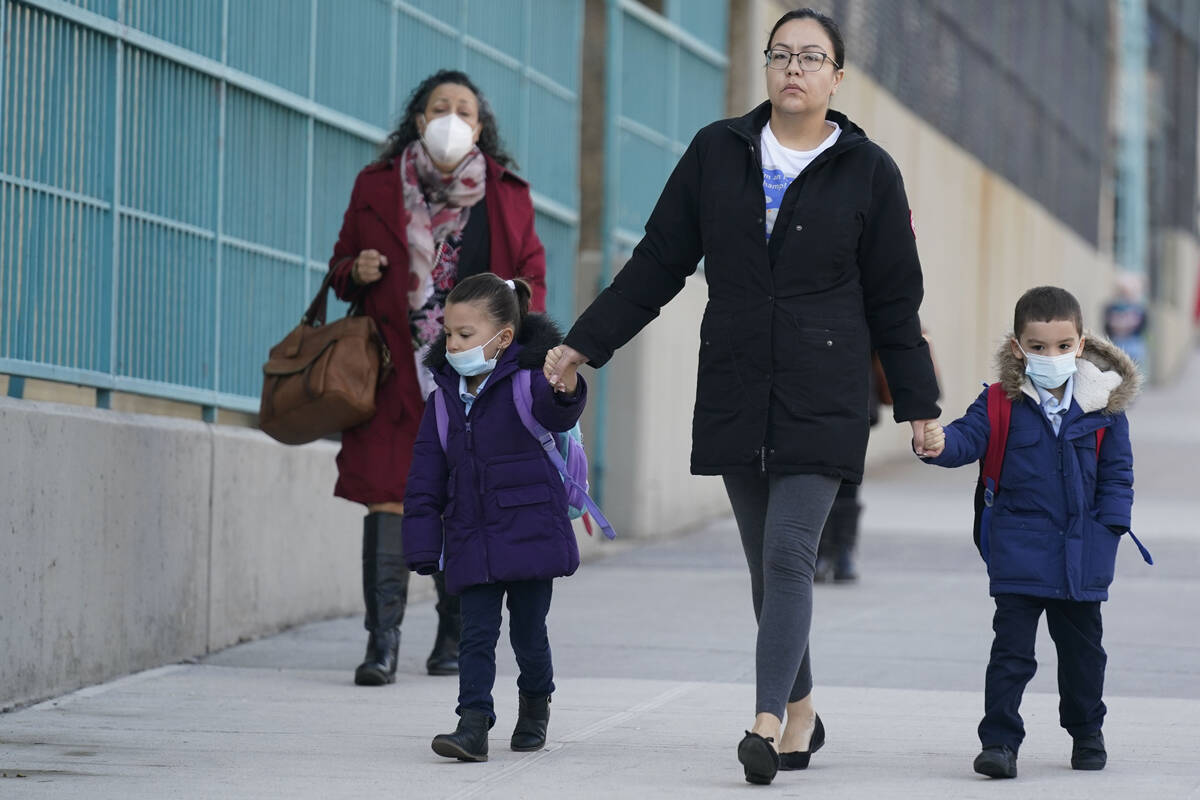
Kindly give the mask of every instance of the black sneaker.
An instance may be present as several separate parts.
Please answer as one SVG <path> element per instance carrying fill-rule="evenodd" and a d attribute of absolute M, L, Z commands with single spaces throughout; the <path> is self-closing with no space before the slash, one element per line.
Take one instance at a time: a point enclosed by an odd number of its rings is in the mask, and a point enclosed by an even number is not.
<path fill-rule="evenodd" d="M 996 745 L 992 746 L 985 746 L 974 762 L 974 772 L 993 778 L 1013 778 L 1017 777 L 1016 754 L 1010 747 L 1003 745 Z"/>
<path fill-rule="evenodd" d="M 1075 738 L 1071 758 L 1071 767 L 1076 770 L 1102 770 L 1106 765 L 1107 756 L 1103 735 L 1099 731 L 1093 734 Z"/>

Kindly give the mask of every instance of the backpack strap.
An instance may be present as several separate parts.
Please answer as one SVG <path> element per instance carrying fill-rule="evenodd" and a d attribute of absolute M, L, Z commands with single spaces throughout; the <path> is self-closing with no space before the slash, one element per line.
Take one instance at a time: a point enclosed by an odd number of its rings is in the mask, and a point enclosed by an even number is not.
<path fill-rule="evenodd" d="M 1010 424 L 1012 403 L 1007 396 L 1002 385 L 998 381 L 988 387 L 987 405 L 989 424 L 989 438 L 981 476 L 984 487 L 984 504 L 989 508 L 993 505 L 1002 470 Z"/>
<path fill-rule="evenodd" d="M 564 481 L 579 492 L 582 497 L 587 511 L 595 520 L 606 537 L 611 540 L 616 538 L 615 531 L 601 510 L 588 493 L 588 487 L 579 485 L 569 473 L 567 466 L 559 450 L 554 434 L 537 422 L 532 412 L 532 388 L 533 374 L 532 370 L 521 370 L 512 380 L 514 404 L 524 426 L 528 431 L 540 444 Z"/>
<path fill-rule="evenodd" d="M 976 544 L 986 564 L 989 560 L 990 547 L 989 542 L 990 521 L 1002 471 L 1011 417 L 1011 403 L 1000 383 L 992 383 L 987 389 L 987 409 L 989 424 L 989 434 L 986 452 L 980 467 L 980 482 L 976 495 Z"/>
<path fill-rule="evenodd" d="M 443 451 L 447 451 L 448 431 L 448 412 L 444 393 L 439 386 L 433 390 L 435 409 L 435 413 L 438 435 Z"/>

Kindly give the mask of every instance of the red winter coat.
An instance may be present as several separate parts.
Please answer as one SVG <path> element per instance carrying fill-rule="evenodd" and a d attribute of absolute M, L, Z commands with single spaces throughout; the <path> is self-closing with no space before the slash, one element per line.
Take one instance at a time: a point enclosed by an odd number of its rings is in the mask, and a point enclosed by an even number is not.
<path fill-rule="evenodd" d="M 402 502 L 424 404 L 419 389 L 408 319 L 409 260 L 406 234 L 407 214 L 403 206 L 399 173 L 392 164 L 372 164 L 358 174 L 330 264 L 335 294 L 345 301 L 363 299 L 365 313 L 375 320 L 391 352 L 395 372 L 378 387 L 376 415 L 368 422 L 343 432 L 341 450 L 337 458 L 339 475 L 334 494 L 360 503 Z M 503 279 L 522 278 L 532 284 L 532 310 L 545 310 L 545 250 L 534 229 L 534 211 L 527 183 L 487 157 L 485 196 L 489 234 L 490 270 Z M 381 280 L 363 287 L 354 283 L 350 275 L 355 257 L 368 248 L 385 255 L 388 265 Z"/>

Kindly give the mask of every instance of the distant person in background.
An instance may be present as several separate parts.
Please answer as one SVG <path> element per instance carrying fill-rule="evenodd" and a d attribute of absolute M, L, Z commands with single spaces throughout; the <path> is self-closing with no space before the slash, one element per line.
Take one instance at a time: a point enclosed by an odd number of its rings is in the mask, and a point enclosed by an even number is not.
<path fill-rule="evenodd" d="M 736 749 L 747 782 L 770 784 L 780 769 L 804 769 L 825 740 L 825 728 L 813 705 L 809 636 L 812 619 L 812 583 L 819 536 L 841 483 L 861 481 L 868 433 L 868 393 L 872 346 L 878 352 L 895 399 L 895 420 L 911 423 L 919 445 L 928 421 L 940 415 L 933 367 L 918 318 L 923 282 L 908 202 L 898 166 L 858 125 L 828 106 L 844 76 L 844 44 L 835 21 L 809 8 L 785 13 L 766 42 L 763 65 L 768 100 L 741 118 L 716 121 L 698 132 L 668 180 L 629 262 L 578 320 L 562 346 L 547 354 L 548 380 L 585 361 L 600 368 L 680 291 L 703 257 L 709 299 L 699 333 L 698 389 L 694 408 L 692 473 L 723 476 L 738 526 L 748 567 L 757 629 L 755 722 Z M 670 348 L 655 357 L 673 358 Z"/>
<path fill-rule="evenodd" d="M 1123 350 L 1139 365 L 1144 365 L 1146 360 L 1146 350 L 1145 333 L 1147 326 L 1147 315 L 1143 298 L 1143 282 L 1140 276 L 1128 273 L 1118 274 L 1116 282 L 1117 297 L 1104 308 L 1104 327 L 1106 336 L 1115 344 Z"/>
<path fill-rule="evenodd" d="M 859 497 L 860 483 L 842 481 L 822 530 L 814 573 L 814 583 L 854 583 L 859 577 L 855 557 L 859 535 L 859 525 L 862 509 Z M 870 374 L 870 387 L 868 393 L 868 417 L 870 427 L 874 428 L 879 422 L 881 404 L 887 383 L 876 376 L 877 370 L 873 368 Z M 889 394 L 886 399 L 889 406 L 891 399 Z"/>
<path fill-rule="evenodd" d="M 857 582 L 859 575 L 856 563 L 856 555 L 863 507 L 859 499 L 861 484 L 843 481 L 822 531 L 813 581 L 821 584 L 831 582 L 844 584 Z M 868 415 L 870 427 L 874 428 L 880 420 L 881 406 L 892 406 L 894 402 L 880 361 L 876 355 L 872 360 L 868 398 Z M 923 329 L 923 335 L 929 347 L 932 361 L 933 353 L 928 334 Z M 939 373 L 934 360 L 935 379 Z"/>
<path fill-rule="evenodd" d="M 401 625 L 407 601 L 409 574 L 403 554 L 401 528 L 406 482 L 425 399 L 434 386 L 431 375 L 419 362 L 441 333 L 446 296 L 462 278 L 489 271 L 505 279 L 523 278 L 532 289 L 531 308 L 545 309 L 545 251 L 534 229 L 534 212 L 528 185 L 507 169 L 513 162 L 502 147 L 496 120 L 485 98 L 465 73 L 443 70 L 421 81 L 408 99 L 399 127 L 388 138 L 381 157 L 358 174 L 330 264 L 335 291 L 341 299 L 359 303 L 378 326 L 394 360 L 395 373 L 378 388 L 376 415 L 369 422 L 343 433 L 335 495 L 366 505 L 362 550 L 365 626 L 369 633 L 365 658 L 354 674 L 357 685 L 391 684 L 395 678 Z M 459 599 L 447 593 L 442 573 L 434 574 L 439 622 L 435 643 L 426 665 L 430 675 L 457 674 L 460 627 Z"/>

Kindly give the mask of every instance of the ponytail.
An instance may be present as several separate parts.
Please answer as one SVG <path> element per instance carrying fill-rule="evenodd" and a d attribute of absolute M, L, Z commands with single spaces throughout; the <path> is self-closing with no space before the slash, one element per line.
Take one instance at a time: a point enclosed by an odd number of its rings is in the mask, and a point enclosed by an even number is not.
<path fill-rule="evenodd" d="M 457 284 L 447 297 L 446 303 L 479 303 L 491 319 L 499 324 L 512 326 L 515 334 L 519 335 L 523 323 L 529 312 L 532 296 L 532 289 L 524 279 L 504 280 L 492 273 L 481 273 L 466 278 Z"/>
<path fill-rule="evenodd" d="M 532 289 L 528 282 L 520 278 L 516 278 L 511 281 L 518 306 L 518 317 L 516 329 L 519 333 L 520 328 L 529 312 L 532 298 Z"/>

